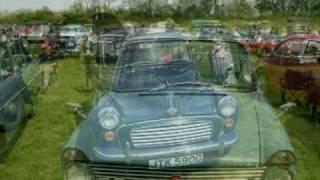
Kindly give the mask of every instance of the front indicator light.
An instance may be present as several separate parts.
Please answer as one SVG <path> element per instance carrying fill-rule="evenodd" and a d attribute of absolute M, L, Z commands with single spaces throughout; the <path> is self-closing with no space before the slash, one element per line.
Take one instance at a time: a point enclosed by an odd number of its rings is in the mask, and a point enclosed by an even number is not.
<path fill-rule="evenodd" d="M 226 119 L 224 123 L 225 123 L 225 127 L 227 128 L 231 128 L 234 127 L 234 120 L 230 118 L 228 119 Z"/>
<path fill-rule="evenodd" d="M 114 132 L 110 131 L 108 132 L 106 132 L 105 135 L 105 140 L 108 141 L 113 141 L 115 137 L 114 136 Z"/>

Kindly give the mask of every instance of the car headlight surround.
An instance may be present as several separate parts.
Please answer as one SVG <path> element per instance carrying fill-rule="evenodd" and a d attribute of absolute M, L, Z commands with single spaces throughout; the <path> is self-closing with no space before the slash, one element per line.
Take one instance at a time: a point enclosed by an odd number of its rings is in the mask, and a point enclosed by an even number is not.
<path fill-rule="evenodd" d="M 293 174 L 287 169 L 279 167 L 271 167 L 267 169 L 265 173 L 264 178 L 266 180 L 292 180 L 293 178 Z"/>
<path fill-rule="evenodd" d="M 238 102 L 237 101 L 234 97 L 230 96 L 226 96 L 222 98 L 221 98 L 218 103 L 218 108 L 220 113 L 225 117 L 230 117 L 235 114 L 237 110 L 237 106 Z"/>
<path fill-rule="evenodd" d="M 80 150 L 72 148 L 69 148 L 64 151 L 62 158 L 63 167 L 64 171 L 65 180 L 91 180 L 91 176 L 88 168 L 86 162 L 87 164 L 88 160 L 84 153 L 83 154 Z"/>
<path fill-rule="evenodd" d="M 115 108 L 109 107 L 110 108 L 105 108 L 100 111 L 99 112 L 97 116 L 100 123 L 102 127 L 108 130 L 112 130 L 117 127 L 120 123 L 120 114 Z"/>
<path fill-rule="evenodd" d="M 68 148 L 70 149 L 66 149 L 63 154 L 63 160 L 66 161 L 86 161 L 87 159 L 85 155 L 79 150 L 72 148 Z"/>
<path fill-rule="evenodd" d="M 287 165 L 292 164 L 296 162 L 296 156 L 290 151 L 279 151 L 275 153 L 271 156 L 271 157 L 269 161 L 269 164 L 276 165 Z"/>
<path fill-rule="evenodd" d="M 65 171 L 65 180 L 91 180 L 92 178 L 89 170 L 87 165 L 83 163 L 74 163 L 68 167 Z"/>

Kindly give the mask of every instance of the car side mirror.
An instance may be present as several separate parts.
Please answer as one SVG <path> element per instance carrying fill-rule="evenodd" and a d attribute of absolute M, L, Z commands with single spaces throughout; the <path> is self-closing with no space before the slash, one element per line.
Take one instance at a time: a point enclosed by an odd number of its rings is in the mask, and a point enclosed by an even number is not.
<path fill-rule="evenodd" d="M 83 110 L 83 106 L 81 104 L 77 103 L 74 103 L 71 102 L 67 103 L 67 106 L 71 107 L 73 112 L 73 113 L 78 114 L 81 118 L 86 119 L 87 117 L 84 112 Z"/>
<path fill-rule="evenodd" d="M 287 102 L 287 103 L 280 106 L 280 110 L 284 112 L 287 112 L 291 110 L 292 109 L 296 108 L 297 106 L 297 104 L 293 102 Z"/>

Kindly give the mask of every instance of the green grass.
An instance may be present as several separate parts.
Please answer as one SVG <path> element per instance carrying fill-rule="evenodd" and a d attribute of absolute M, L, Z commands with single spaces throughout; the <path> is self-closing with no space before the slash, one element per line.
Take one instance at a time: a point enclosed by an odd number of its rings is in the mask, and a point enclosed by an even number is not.
<path fill-rule="evenodd" d="M 286 130 L 292 144 L 295 150 L 297 156 L 298 168 L 298 180 L 316 180 L 320 179 L 319 177 L 320 165 L 320 129 L 315 127 L 315 122 L 312 121 L 311 110 L 303 105 L 299 105 L 298 107 L 279 117 Z M 267 94 L 269 100 L 275 108 L 276 112 L 280 112 L 278 108 L 280 105 L 280 94 L 278 93 Z"/>
<path fill-rule="evenodd" d="M 62 170 L 60 164 L 60 157 L 63 146 L 78 123 L 77 119 L 66 104 L 69 102 L 79 102 L 85 104 L 90 103 L 91 91 L 86 88 L 84 68 L 78 59 L 73 59 L 69 58 L 64 60 L 59 63 L 59 70 L 58 79 L 45 93 L 40 95 L 37 103 L 35 115 L 29 119 L 16 143 L 7 156 L 0 161 L 0 180 L 56 180 L 63 179 Z M 318 179 L 318 173 L 320 170 L 320 129 L 316 129 L 313 122 L 309 121 L 310 117 L 306 109 L 299 108 L 292 113 L 285 115 L 281 119 L 289 135 L 298 157 L 299 171 L 298 180 L 314 180 Z M 272 95 L 272 101 L 275 107 L 278 107 L 280 97 L 277 95 Z"/>
<path fill-rule="evenodd" d="M 60 167 L 60 157 L 61 151 L 65 142 L 71 134 L 73 130 L 77 125 L 76 119 L 70 109 L 65 104 L 69 102 L 83 102 L 88 101 L 90 93 L 86 88 L 84 70 L 79 60 L 67 59 L 59 63 L 59 73 L 57 81 L 53 83 L 51 87 L 44 94 L 40 94 L 35 111 L 35 116 L 29 119 L 24 129 L 22 130 L 21 135 L 12 149 L 0 163 L 0 179 L 7 180 L 37 180 L 62 179 L 62 171 Z"/>

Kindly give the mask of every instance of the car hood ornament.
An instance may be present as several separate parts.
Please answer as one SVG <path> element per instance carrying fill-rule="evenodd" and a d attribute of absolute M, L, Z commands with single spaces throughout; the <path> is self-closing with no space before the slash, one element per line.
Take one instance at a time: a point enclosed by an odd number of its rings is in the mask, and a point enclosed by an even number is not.
<path fill-rule="evenodd" d="M 167 111 L 168 114 L 172 116 L 177 114 L 178 110 L 174 107 L 170 107 Z"/>
<path fill-rule="evenodd" d="M 173 93 L 170 93 L 170 97 L 169 95 L 170 101 L 170 106 L 168 110 L 167 111 L 168 114 L 172 116 L 177 114 L 178 112 L 177 108 L 174 107 L 174 99 L 173 101 L 174 96 Z"/>

